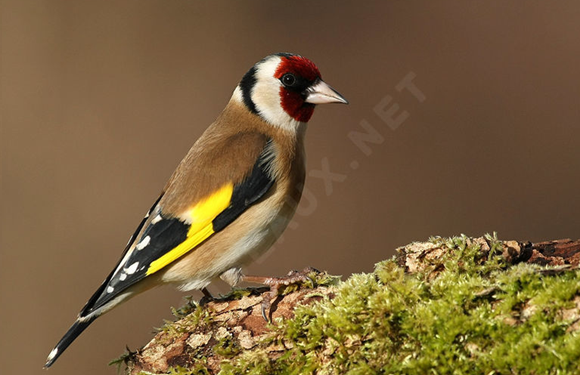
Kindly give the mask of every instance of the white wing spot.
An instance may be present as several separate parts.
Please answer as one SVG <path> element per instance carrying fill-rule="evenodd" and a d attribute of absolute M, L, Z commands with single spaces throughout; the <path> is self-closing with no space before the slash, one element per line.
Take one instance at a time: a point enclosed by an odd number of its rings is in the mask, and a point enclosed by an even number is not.
<path fill-rule="evenodd" d="M 145 247 L 149 245 L 151 238 L 150 236 L 146 236 L 140 243 L 136 245 L 136 250 L 141 250 L 145 248 Z"/>
<path fill-rule="evenodd" d="M 125 273 L 121 273 L 119 277 L 120 282 L 121 281 L 123 281 L 127 278 L 127 274 Z"/>
<path fill-rule="evenodd" d="M 151 224 L 155 224 L 162 220 L 162 219 L 161 215 L 158 215 L 156 216 L 152 219 Z"/>
<path fill-rule="evenodd" d="M 114 290 L 115 289 L 111 286 L 110 285 L 107 289 L 107 293 L 112 293 Z"/>
<path fill-rule="evenodd" d="M 134 262 L 130 267 L 125 269 L 125 272 L 130 275 L 136 272 L 139 262 Z"/>

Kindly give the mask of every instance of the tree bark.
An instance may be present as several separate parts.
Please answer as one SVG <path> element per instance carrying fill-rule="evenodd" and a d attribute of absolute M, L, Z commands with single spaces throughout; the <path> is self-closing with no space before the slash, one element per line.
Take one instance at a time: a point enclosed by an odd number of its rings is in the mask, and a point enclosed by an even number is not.
<path fill-rule="evenodd" d="M 155 374 L 165 373 L 173 368 L 202 369 L 211 374 L 218 373 L 222 362 L 244 351 L 250 351 L 260 348 L 271 360 L 275 360 L 292 347 L 292 343 L 272 340 L 269 344 L 267 340 L 271 326 L 262 318 L 261 305 L 262 299 L 267 292 L 267 288 L 246 289 L 241 297 L 239 294 L 207 302 L 201 306 L 191 305 L 187 311 L 181 313 L 182 318 L 169 324 L 152 339 L 147 345 L 123 358 L 126 365 L 128 374 L 136 375 L 142 371 Z M 536 243 L 513 241 L 501 241 L 501 254 L 508 266 L 523 263 L 534 264 L 546 267 L 540 272 L 554 273 L 567 272 L 580 267 L 580 240 L 563 239 Z M 316 277 L 311 289 L 303 287 L 296 290 L 288 290 L 274 301 L 271 308 L 271 318 L 274 322 L 280 318 L 289 319 L 293 317 L 295 308 L 300 305 L 314 304 L 325 298 L 333 299 L 336 288 L 326 274 L 320 278 Z M 448 251 L 446 247 L 436 246 L 431 242 L 416 242 L 404 247 L 397 249 L 396 263 L 408 273 L 424 272 L 426 267 L 430 267 Z M 486 262 L 493 245 L 488 238 L 467 238 L 468 243 L 480 245 L 481 262 Z M 577 296 L 578 302 L 575 309 L 566 313 L 580 317 L 580 300 Z M 437 273 L 439 268 L 435 267 L 432 272 Z"/>

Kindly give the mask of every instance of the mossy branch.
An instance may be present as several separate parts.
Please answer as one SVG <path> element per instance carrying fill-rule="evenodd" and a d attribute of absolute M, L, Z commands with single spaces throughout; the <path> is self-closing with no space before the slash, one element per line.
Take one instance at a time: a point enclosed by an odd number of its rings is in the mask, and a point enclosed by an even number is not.
<path fill-rule="evenodd" d="M 374 273 L 353 275 L 343 282 L 325 274 L 312 275 L 312 285 L 297 285 L 285 290 L 272 307 L 273 324 L 268 324 L 262 319 L 260 305 L 265 289 L 243 289 L 203 305 L 192 302 L 175 312 L 179 320 L 167 323 L 146 347 L 124 355 L 118 362 L 126 364 L 128 374 L 341 374 L 391 373 L 418 374 L 432 373 L 507 374 L 577 374 L 580 361 L 580 241 L 562 240 L 538 243 L 506 241 L 488 235 L 480 238 L 432 238 L 428 242 L 414 243 L 399 249 L 395 258 L 377 264 Z"/>

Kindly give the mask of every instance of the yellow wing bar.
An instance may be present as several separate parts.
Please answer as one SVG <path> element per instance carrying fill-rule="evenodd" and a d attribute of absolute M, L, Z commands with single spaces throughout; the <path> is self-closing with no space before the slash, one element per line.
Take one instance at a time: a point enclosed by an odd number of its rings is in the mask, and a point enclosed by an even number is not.
<path fill-rule="evenodd" d="M 231 199 L 233 192 L 233 183 L 228 183 L 214 193 L 191 208 L 186 214 L 191 219 L 191 225 L 188 231 L 187 239 L 151 263 L 145 274 L 148 276 L 158 271 L 179 258 L 197 246 L 214 233 L 212 222 L 218 215 L 230 205 Z"/>

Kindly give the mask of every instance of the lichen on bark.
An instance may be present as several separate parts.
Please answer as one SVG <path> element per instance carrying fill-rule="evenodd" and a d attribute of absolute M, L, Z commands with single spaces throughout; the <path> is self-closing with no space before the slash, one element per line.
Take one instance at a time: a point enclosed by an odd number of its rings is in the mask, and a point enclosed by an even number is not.
<path fill-rule="evenodd" d="M 272 323 L 268 323 L 261 317 L 261 302 L 265 288 L 238 290 L 230 295 L 201 305 L 191 301 L 177 312 L 178 320 L 166 324 L 150 343 L 135 352 L 128 353 L 119 362 L 125 363 L 127 374 L 353 374 L 380 373 L 421 374 L 427 373 L 512 374 L 577 374 L 580 355 L 580 241 L 563 240 L 537 243 L 498 240 L 494 235 L 481 237 L 433 238 L 426 242 L 414 243 L 398 249 L 396 257 L 377 264 L 373 273 L 353 275 L 341 283 L 326 274 L 312 275 L 312 282 L 287 288 L 272 306 Z"/>

